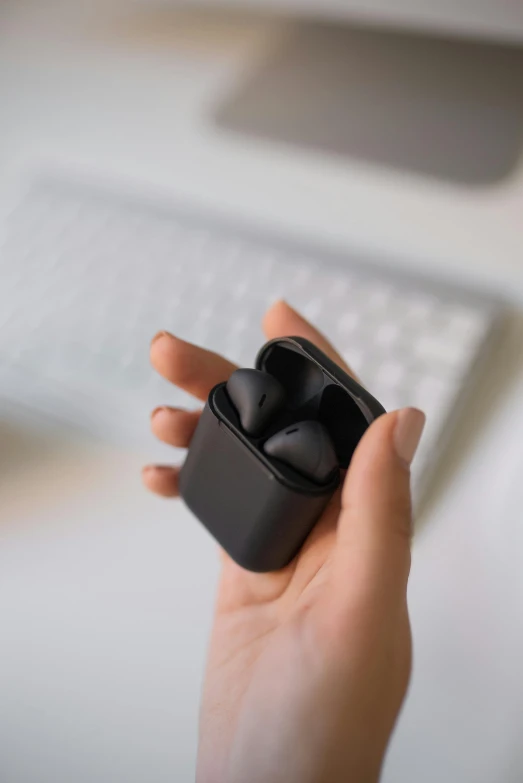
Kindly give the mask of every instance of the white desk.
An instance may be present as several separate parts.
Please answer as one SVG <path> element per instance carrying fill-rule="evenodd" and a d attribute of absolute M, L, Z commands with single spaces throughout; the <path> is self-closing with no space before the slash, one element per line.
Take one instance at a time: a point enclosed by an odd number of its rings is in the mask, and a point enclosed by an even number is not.
<path fill-rule="evenodd" d="M 217 570 L 214 546 L 181 506 L 146 496 L 139 485 L 139 465 L 160 449 L 131 454 L 74 439 L 67 433 L 26 431 L 12 424 L 9 432 L 0 427 L 0 615 L 2 630 L 0 653 L 0 777 L 4 783 L 117 783 L 190 781 L 193 771 L 199 689 Z M 490 280 L 522 297 L 521 220 L 523 213 L 523 170 L 509 182 L 488 190 L 473 191 L 253 141 L 229 138 L 206 121 L 208 111 L 282 30 L 271 22 L 220 28 L 211 34 L 170 30 L 152 36 L 117 25 L 110 29 L 91 18 L 77 27 L 65 12 L 55 20 L 40 3 L 29 14 L 23 2 L 4 19 L 0 34 L 0 167 L 6 173 L 34 161 L 53 160 L 181 196 L 229 214 L 340 245 L 355 244 L 400 255 L 408 266 L 430 256 L 462 274 Z M 384 783 L 517 782 L 523 776 L 521 663 L 523 656 L 523 545 L 521 472 L 523 468 L 523 359 L 511 361 L 509 387 L 500 391 L 508 372 L 487 384 L 455 437 L 462 457 L 451 462 L 452 480 L 426 516 L 415 547 L 411 600 L 415 645 L 415 670 L 411 693 L 388 759 Z"/>

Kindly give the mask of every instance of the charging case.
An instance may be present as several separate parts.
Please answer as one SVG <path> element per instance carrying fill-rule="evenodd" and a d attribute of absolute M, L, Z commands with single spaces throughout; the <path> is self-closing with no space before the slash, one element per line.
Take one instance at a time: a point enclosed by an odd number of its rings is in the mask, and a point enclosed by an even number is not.
<path fill-rule="evenodd" d="M 221 383 L 212 390 L 202 414 L 180 475 L 180 494 L 187 505 L 228 554 L 242 567 L 254 572 L 267 572 L 281 569 L 295 557 L 340 483 L 339 470 L 327 485 L 319 485 L 283 463 L 269 457 L 263 452 L 263 444 L 273 435 L 292 424 L 315 419 L 326 427 L 335 447 L 340 469 L 347 468 L 358 443 L 369 425 L 385 411 L 379 402 L 317 347 L 304 338 L 289 337 L 272 340 L 262 348 L 256 360 L 256 368 L 274 376 L 286 390 L 287 403 L 261 437 L 251 437 L 242 430 L 238 416 L 226 392 L 226 383 Z"/>

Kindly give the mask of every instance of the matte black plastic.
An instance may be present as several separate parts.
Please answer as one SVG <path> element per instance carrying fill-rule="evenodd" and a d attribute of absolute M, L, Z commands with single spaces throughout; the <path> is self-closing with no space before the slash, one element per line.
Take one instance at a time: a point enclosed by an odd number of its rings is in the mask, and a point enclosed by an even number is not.
<path fill-rule="evenodd" d="M 274 417 L 278 414 L 285 404 L 285 391 L 280 382 L 273 376 L 261 371 L 253 369 L 241 369 L 234 372 L 227 383 L 226 390 L 238 413 L 243 429 L 249 434 L 255 436 L 261 435 Z"/>
<path fill-rule="evenodd" d="M 189 507 L 232 558 L 246 569 L 259 572 L 278 570 L 288 564 L 298 552 L 339 484 L 339 470 L 323 485 L 311 480 L 307 475 L 265 452 L 264 447 L 273 436 L 305 421 L 319 422 L 325 427 L 334 446 L 339 467 L 347 467 L 358 442 L 370 423 L 385 412 L 382 406 L 363 388 L 309 341 L 291 337 L 272 341 L 263 347 L 257 358 L 256 368 L 275 377 L 285 390 L 286 403 L 267 425 L 265 432 L 252 436 L 243 430 L 238 414 L 227 393 L 225 383 L 220 384 L 211 391 L 180 475 L 180 493 Z"/>
<path fill-rule="evenodd" d="M 180 492 L 187 505 L 232 558 L 245 569 L 256 572 L 276 571 L 288 564 L 298 552 L 315 523 L 329 502 L 333 489 L 329 488 L 313 497 L 279 482 L 266 465 L 240 443 L 233 432 L 219 420 L 208 402 L 203 412 L 180 476 Z"/>
<path fill-rule="evenodd" d="M 299 373 L 296 363 L 290 377 L 286 375 L 289 351 L 297 354 L 299 360 L 308 359 L 317 370 L 321 371 L 323 381 L 314 398 L 316 418 L 324 424 L 333 439 L 340 462 L 340 466 L 346 468 L 359 441 L 372 421 L 385 413 L 385 409 L 369 392 L 310 341 L 301 337 L 285 337 L 272 340 L 263 346 L 256 359 L 256 368 L 274 375 L 282 384 L 287 393 L 291 392 L 296 385 L 296 377 Z M 341 401 L 346 399 L 346 394 L 355 405 L 346 408 Z M 310 384 L 311 371 L 301 372 L 306 378 L 306 383 Z"/>
<path fill-rule="evenodd" d="M 264 453 L 273 458 L 284 462 L 314 482 L 323 485 L 329 483 L 335 472 L 339 470 L 338 459 L 328 432 L 324 426 L 318 421 L 305 421 L 289 427 L 272 436 L 263 446 Z"/>

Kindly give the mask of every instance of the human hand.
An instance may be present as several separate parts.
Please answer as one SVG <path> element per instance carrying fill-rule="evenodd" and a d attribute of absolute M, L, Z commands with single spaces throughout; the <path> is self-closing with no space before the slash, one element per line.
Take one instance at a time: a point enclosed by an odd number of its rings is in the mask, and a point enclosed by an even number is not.
<path fill-rule="evenodd" d="M 410 564 L 411 518 L 409 467 L 423 430 L 424 414 L 410 409 L 382 416 L 371 425 L 355 452 L 342 489 L 337 493 L 292 564 L 275 574 L 255 574 L 245 571 L 224 554 L 201 708 L 197 779 L 199 783 L 373 783 L 379 779 L 386 748 L 407 689 L 411 666 L 411 641 L 406 595 Z M 166 379 L 204 401 L 215 384 L 227 380 L 236 367 L 224 358 L 160 332 L 151 347 L 152 364 Z M 342 359 L 319 333 L 283 301 L 278 303 L 267 312 L 263 326 L 268 339 L 290 335 L 307 337 L 348 371 Z M 161 408 L 152 413 L 152 430 L 162 440 L 176 447 L 189 447 L 200 413 Z M 145 485 L 158 494 L 175 497 L 178 493 L 178 468 L 150 466 L 143 471 Z"/>

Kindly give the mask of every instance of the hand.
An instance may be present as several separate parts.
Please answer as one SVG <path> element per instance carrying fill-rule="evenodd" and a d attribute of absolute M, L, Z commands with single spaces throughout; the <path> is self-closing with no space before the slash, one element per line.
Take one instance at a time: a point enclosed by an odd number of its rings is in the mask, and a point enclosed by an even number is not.
<path fill-rule="evenodd" d="M 406 692 L 411 668 L 411 642 L 406 593 L 410 564 L 411 518 L 409 467 L 423 430 L 424 416 L 420 411 L 407 410 L 382 416 L 370 427 L 354 455 L 342 489 L 335 497 L 294 561 L 280 572 L 260 575 L 244 571 L 224 554 L 201 710 L 197 779 L 201 783 L 375 783 L 379 777 L 387 745 Z M 162 333 L 152 342 L 151 363 L 167 379 L 204 401 L 213 385 L 226 380 L 236 368 L 226 359 Z M 263 324 L 268 339 L 286 335 L 304 336 L 349 370 L 324 337 L 282 301 L 268 311 Z M 161 407 L 152 416 L 152 430 L 161 440 L 178 447 L 188 447 L 200 414 Z M 144 470 L 144 483 L 153 491 L 166 496 L 178 495 L 178 469 L 169 467 L 149 467 Z"/>

